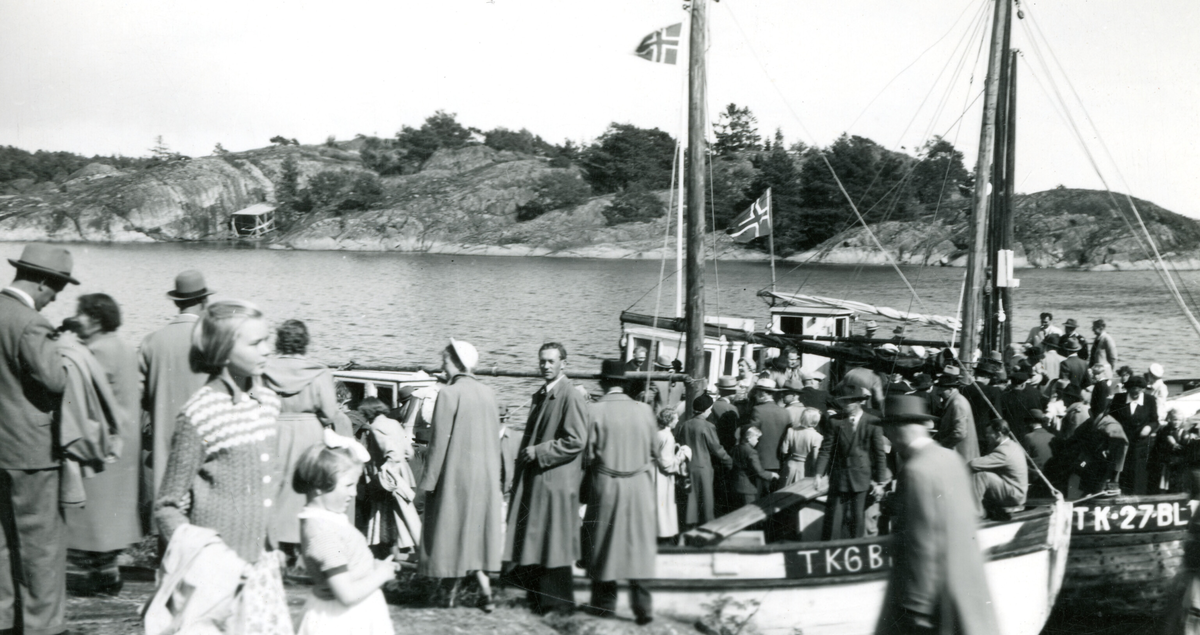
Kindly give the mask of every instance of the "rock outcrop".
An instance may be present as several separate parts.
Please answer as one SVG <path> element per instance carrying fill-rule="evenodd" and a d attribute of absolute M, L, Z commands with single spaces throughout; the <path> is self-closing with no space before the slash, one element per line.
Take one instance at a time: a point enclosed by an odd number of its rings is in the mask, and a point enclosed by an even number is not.
<path fill-rule="evenodd" d="M 319 211 L 299 216 L 288 231 L 268 237 L 268 246 L 283 249 L 389 251 L 604 258 L 657 258 L 675 253 L 674 229 L 669 217 L 608 227 L 604 214 L 613 197 L 599 195 L 569 208 L 552 211 L 530 221 L 517 221 L 518 208 L 535 197 L 539 178 L 559 171 L 578 176 L 577 168 L 552 167 L 546 159 L 474 145 L 435 153 L 416 174 L 382 177 L 383 198 L 367 210 Z M 90 164 L 59 183 L 8 182 L 0 203 L 0 236 L 11 241 L 56 241 L 119 242 L 231 240 L 229 221 L 232 212 L 260 202 L 275 202 L 288 158 L 296 164 L 297 188 L 302 189 L 320 172 L 375 175 L 363 165 L 356 147 L 278 146 L 200 159 L 171 161 L 129 173 L 101 164 Z M 1126 201 L 1100 191 L 1059 189 L 1016 197 L 1015 233 L 1017 266 L 1130 269 L 1151 267 L 1150 255 Z M 959 206 L 919 220 L 887 221 L 871 226 L 876 238 L 898 263 L 925 265 L 962 265 L 968 240 L 966 210 Z M 1133 199 L 1160 251 L 1179 268 L 1200 268 L 1200 224 L 1146 202 Z M 889 260 L 866 231 L 859 226 L 788 260 L 819 263 L 884 264 Z M 733 243 L 723 233 L 716 233 L 705 246 L 721 260 L 766 260 L 768 254 Z"/>

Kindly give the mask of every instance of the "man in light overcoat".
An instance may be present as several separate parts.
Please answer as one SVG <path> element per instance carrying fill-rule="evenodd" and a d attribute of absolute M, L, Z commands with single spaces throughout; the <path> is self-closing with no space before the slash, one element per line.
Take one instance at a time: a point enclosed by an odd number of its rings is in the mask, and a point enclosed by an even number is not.
<path fill-rule="evenodd" d="M 175 278 L 175 288 L 165 294 L 175 303 L 179 312 L 167 325 L 144 338 L 138 351 L 138 361 L 143 429 L 143 450 L 148 453 L 147 469 L 143 471 L 143 489 L 146 497 L 143 515 L 148 519 L 149 505 L 156 500 L 170 453 L 176 418 L 183 404 L 207 382 L 207 374 L 194 372 L 189 362 L 193 330 L 213 291 L 208 288 L 200 271 L 189 270 L 181 273 Z M 148 523 L 148 529 L 153 531 L 153 523 Z"/>
<path fill-rule="evenodd" d="M 526 589 L 531 607 L 538 613 L 575 608 L 571 567 L 581 556 L 580 537 L 579 494 L 582 477 L 582 453 L 587 441 L 587 401 L 565 374 L 566 350 L 560 343 L 552 342 L 543 345 L 539 351 L 539 369 L 546 383 L 534 396 L 516 462 L 514 489 L 508 515 L 504 561 L 513 565 L 512 577 L 516 586 Z"/>
<path fill-rule="evenodd" d="M 978 433 L 970 403 L 960 392 L 964 382 L 961 369 L 955 366 L 947 366 L 936 382 L 937 389 L 942 405 L 942 413 L 934 438 L 940 445 L 957 451 L 966 462 L 980 456 Z"/>
<path fill-rule="evenodd" d="M 74 263 L 69 252 L 61 247 L 27 244 L 19 260 L 8 260 L 18 270 L 14 282 L 0 292 L 0 428 L 0 517 L 5 527 L 0 533 L 0 631 L 40 635 L 54 635 L 65 630 L 65 573 L 67 552 L 65 526 L 60 507 L 60 460 L 52 422 L 66 384 L 66 376 L 54 329 L 40 313 L 68 283 L 79 284 L 70 274 Z"/>
<path fill-rule="evenodd" d="M 605 360 L 602 365 L 601 385 L 606 394 L 591 406 L 586 456 L 590 478 L 588 505 L 584 523 L 589 538 L 585 556 L 586 567 L 592 582 L 591 607 L 601 615 L 610 615 L 616 608 L 618 581 L 628 579 L 630 587 L 630 604 L 639 625 L 652 621 L 652 599 L 649 591 L 639 581 L 654 578 L 657 547 L 656 490 L 652 472 L 657 458 L 657 423 L 651 408 L 625 395 L 624 365 L 618 360 Z"/>

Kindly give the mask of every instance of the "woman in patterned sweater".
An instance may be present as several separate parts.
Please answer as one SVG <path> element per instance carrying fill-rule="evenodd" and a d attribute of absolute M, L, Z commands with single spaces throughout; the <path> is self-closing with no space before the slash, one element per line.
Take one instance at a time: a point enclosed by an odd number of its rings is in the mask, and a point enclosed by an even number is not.
<path fill-rule="evenodd" d="M 176 529 L 187 523 L 216 530 L 222 540 L 247 563 L 244 583 L 230 613 L 216 624 L 224 632 L 255 633 L 266 635 L 291 635 L 293 631 L 280 576 L 280 558 L 267 534 L 280 481 L 275 453 L 280 399 L 260 383 L 267 359 L 269 329 L 260 311 L 250 303 L 231 300 L 210 304 L 193 333 L 192 362 L 195 371 L 209 373 L 209 381 L 191 397 L 179 413 L 171 451 L 156 507 L 156 518 L 162 535 L 169 540 Z"/>

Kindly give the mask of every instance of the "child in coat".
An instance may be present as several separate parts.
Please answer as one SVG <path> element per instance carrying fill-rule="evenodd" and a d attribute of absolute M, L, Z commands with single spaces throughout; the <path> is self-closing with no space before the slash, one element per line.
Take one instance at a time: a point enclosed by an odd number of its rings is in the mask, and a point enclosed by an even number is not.
<path fill-rule="evenodd" d="M 301 523 L 301 551 L 314 585 L 297 635 L 327 635 L 333 633 L 353 633 L 357 635 L 393 635 L 394 629 L 380 588 L 395 577 L 395 568 L 391 557 L 381 561 L 374 559 L 364 537 L 350 522 L 344 513 L 350 500 L 355 495 L 364 464 L 370 457 L 366 450 L 354 440 L 334 434 L 327 429 L 324 444 L 312 447 L 303 454 L 297 463 L 292 487 L 307 496 L 307 503 L 299 516 Z"/>

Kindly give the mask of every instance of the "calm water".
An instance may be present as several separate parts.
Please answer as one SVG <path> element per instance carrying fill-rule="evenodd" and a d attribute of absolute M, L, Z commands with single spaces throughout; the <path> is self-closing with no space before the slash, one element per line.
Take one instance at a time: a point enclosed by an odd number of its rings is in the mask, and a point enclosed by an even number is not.
<path fill-rule="evenodd" d="M 382 253 L 298 252 L 183 244 L 148 245 L 72 245 L 80 287 L 70 287 L 44 312 L 54 324 L 72 313 L 79 293 L 108 292 L 122 305 L 125 323 L 120 332 L 133 344 L 169 320 L 175 309 L 163 294 L 172 287 L 175 274 L 190 267 L 202 270 L 219 298 L 240 298 L 256 302 L 272 320 L 303 319 L 313 335 L 310 356 L 335 366 L 351 359 L 361 363 L 435 365 L 449 336 L 465 339 L 479 347 L 482 365 L 535 371 L 536 349 L 545 341 L 558 340 L 569 348 L 569 366 L 577 370 L 598 370 L 600 359 L 617 355 L 620 311 L 630 309 L 646 313 L 674 314 L 674 278 L 669 279 L 658 298 L 659 262 L 453 256 Z M 1200 342 L 1154 272 L 1091 273 L 1056 270 L 1021 270 L 1015 321 L 1022 335 L 1036 324 L 1039 311 L 1053 311 L 1057 324 L 1072 316 L 1085 325 L 1102 316 L 1117 340 L 1122 361 L 1142 370 L 1152 361 L 1164 364 L 1169 377 L 1200 376 L 1200 359 L 1193 352 Z M 953 316 L 965 271 L 951 268 L 905 268 L 923 304 L 914 301 L 893 270 L 882 267 L 807 266 L 778 268 L 778 288 Z M 708 263 L 706 313 L 756 318 L 762 328 L 768 311 L 755 292 L 770 285 L 770 265 L 760 263 Z M 536 387 L 536 380 L 490 379 L 504 402 L 517 405 Z M 1200 297 L 1200 272 L 1183 272 L 1184 284 Z M 0 252 L 5 258 L 19 258 L 21 244 L 4 243 Z M 917 331 L 918 337 L 942 338 L 940 331 Z M 889 325 L 881 324 L 881 334 L 890 334 Z"/>

